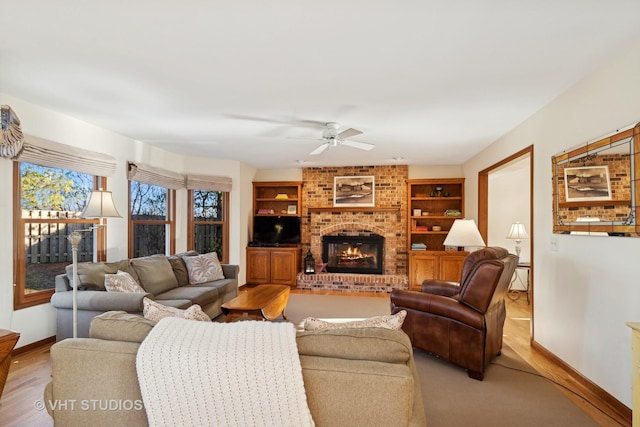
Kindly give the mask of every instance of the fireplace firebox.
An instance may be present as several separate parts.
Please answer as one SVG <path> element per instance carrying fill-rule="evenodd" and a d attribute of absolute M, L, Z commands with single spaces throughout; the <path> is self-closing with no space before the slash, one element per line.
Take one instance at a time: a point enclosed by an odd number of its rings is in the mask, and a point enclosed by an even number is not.
<path fill-rule="evenodd" d="M 327 271 L 334 273 L 383 274 L 383 256 L 384 236 L 373 234 L 368 236 L 322 236 L 322 261 L 327 263 Z"/>

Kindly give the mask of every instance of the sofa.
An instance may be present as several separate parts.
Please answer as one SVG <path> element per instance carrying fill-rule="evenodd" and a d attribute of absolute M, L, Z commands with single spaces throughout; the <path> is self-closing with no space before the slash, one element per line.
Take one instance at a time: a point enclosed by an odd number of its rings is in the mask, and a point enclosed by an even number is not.
<path fill-rule="evenodd" d="M 199 256 L 195 250 L 169 256 L 158 255 L 120 260 L 115 262 L 88 262 L 78 263 L 77 270 L 78 283 L 77 314 L 77 337 L 89 337 L 90 322 L 96 316 L 108 311 L 123 311 L 140 315 L 143 311 L 143 301 L 145 297 L 167 306 L 185 309 L 196 303 L 212 319 L 221 314 L 221 305 L 238 295 L 238 279 L 239 265 L 221 264 L 224 279 L 195 284 L 191 284 L 188 270 L 183 257 Z M 51 298 L 51 304 L 56 310 L 56 340 L 60 341 L 73 336 L 73 306 L 72 265 L 67 265 L 65 274 L 60 274 L 55 277 L 55 291 Z M 108 292 L 105 287 L 105 274 L 116 274 L 119 270 L 128 273 L 146 292 Z"/>
<path fill-rule="evenodd" d="M 426 422 L 421 391 L 410 340 L 403 331 L 372 327 L 313 331 L 296 331 L 296 342 L 300 359 L 307 402 L 316 426 L 424 426 Z M 44 399 L 55 425 L 74 426 L 148 426 L 136 370 L 136 355 L 140 344 L 155 323 L 140 316 L 119 312 L 108 312 L 96 317 L 91 325 L 91 338 L 66 339 L 51 346 L 52 379 L 45 388 Z"/>

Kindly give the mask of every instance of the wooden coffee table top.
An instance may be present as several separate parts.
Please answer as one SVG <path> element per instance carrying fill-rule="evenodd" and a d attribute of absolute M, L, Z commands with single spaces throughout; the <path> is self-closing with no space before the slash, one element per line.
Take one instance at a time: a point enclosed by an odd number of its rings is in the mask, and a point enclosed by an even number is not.
<path fill-rule="evenodd" d="M 223 312 L 227 317 L 228 322 L 239 316 L 246 313 L 250 316 L 268 320 L 273 320 L 282 314 L 286 321 L 285 309 L 290 291 L 290 287 L 286 285 L 264 284 L 249 289 L 240 293 L 239 296 L 225 303 L 221 307 Z"/>

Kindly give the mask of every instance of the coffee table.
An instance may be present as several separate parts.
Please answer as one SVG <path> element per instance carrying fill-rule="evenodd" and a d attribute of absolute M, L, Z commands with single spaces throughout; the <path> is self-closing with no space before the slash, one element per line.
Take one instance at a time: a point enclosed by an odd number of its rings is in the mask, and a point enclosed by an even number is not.
<path fill-rule="evenodd" d="M 240 317 L 245 314 L 250 318 L 261 320 L 274 320 L 281 315 L 287 321 L 285 311 L 290 292 L 290 287 L 286 285 L 264 284 L 243 292 L 237 297 L 225 303 L 221 307 L 222 311 L 226 316 L 226 322 L 230 322 Z"/>

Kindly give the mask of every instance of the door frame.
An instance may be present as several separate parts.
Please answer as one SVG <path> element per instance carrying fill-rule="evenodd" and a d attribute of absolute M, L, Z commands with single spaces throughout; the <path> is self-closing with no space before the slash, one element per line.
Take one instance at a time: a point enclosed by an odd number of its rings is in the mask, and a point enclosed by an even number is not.
<path fill-rule="evenodd" d="M 534 321 L 533 317 L 534 309 L 535 294 L 534 279 L 534 217 L 533 200 L 534 180 L 534 149 L 533 144 L 478 172 L 478 227 L 481 234 L 486 243 L 488 237 L 489 183 L 489 176 L 492 172 L 517 159 L 524 156 L 529 155 L 529 196 L 530 200 L 529 219 L 530 237 L 529 241 L 530 249 L 530 265 L 529 278 L 531 309 L 530 336 L 530 341 L 534 341 Z"/>

